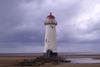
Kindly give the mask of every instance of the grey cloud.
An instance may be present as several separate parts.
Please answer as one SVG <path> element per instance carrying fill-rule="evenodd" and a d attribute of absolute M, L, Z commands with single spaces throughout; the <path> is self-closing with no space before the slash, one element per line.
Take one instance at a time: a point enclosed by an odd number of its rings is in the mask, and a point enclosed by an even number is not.
<path fill-rule="evenodd" d="M 7 43 L 8 41 L 8 43 L 11 42 L 16 42 L 14 43 L 19 42 L 24 42 L 22 43 L 27 42 L 25 43 L 30 42 L 43 42 L 43 36 L 40 36 L 44 34 L 39 35 L 41 34 L 40 33 L 31 31 L 17 31 L 19 32 L 15 32 L 8 34 L 10 35 L 5 35 L 1 37 L 3 38 L 0 38 L 0 42 L 2 43 L 3 42 Z"/>
<path fill-rule="evenodd" d="M 73 19 L 77 19 L 78 15 L 80 17 L 84 12 L 86 15 L 85 10 L 83 11 L 83 2 L 91 2 L 86 0 L 82 1 L 78 0 L 73 1 L 69 1 L 61 0 L 61 3 L 56 0 L 53 3 L 52 1 L 49 3 L 48 3 L 50 0 L 49 1 L 45 0 L 0 0 L 0 43 L 9 43 L 7 46 L 7 44 L 3 46 L 4 48 L 4 46 L 9 48 L 11 47 L 8 47 L 10 43 L 23 43 L 21 44 L 30 43 L 38 43 L 36 42 L 40 43 L 36 45 L 40 45 L 41 42 L 43 45 L 44 39 L 44 28 L 45 30 L 44 23 L 45 19 L 49 12 L 49 10 L 53 12 L 53 13 L 56 17 L 57 23 L 58 21 L 57 32 L 57 39 L 58 43 L 81 43 L 79 44 L 88 43 L 99 43 L 100 38 L 99 37 L 99 22 L 100 20 L 96 21 L 96 22 L 96 23 L 85 31 L 81 31 L 84 33 L 77 32 L 72 24 L 72 23 L 76 23 L 78 21 L 73 21 Z M 80 35 L 83 36 L 95 32 L 93 31 L 97 31 L 97 34 L 98 38 L 93 40 L 91 40 L 83 39 L 79 37 Z M 17 47 L 19 48 L 17 44 L 16 44 L 12 47 L 16 48 Z M 95 21 L 88 21 L 91 22 L 95 22 Z M 87 10 L 87 8 L 84 8 L 85 9 Z M 91 36 L 90 39 L 92 38 Z M 34 44 L 29 44 L 32 45 Z M 2 45 L 0 45 L 1 46 L 2 48 Z"/>
<path fill-rule="evenodd" d="M 13 1 L 15 0 L 9 1 L 4 1 L 4 0 L 0 2 L 2 4 L 0 4 L 2 8 L 0 10 L 1 10 L 0 15 L 1 13 L 0 18 L 0 23 L 1 23 L 0 27 L 0 31 L 1 35 L 0 36 L 0 42 L 22 42 L 20 41 L 24 42 L 22 41 L 26 42 L 24 41 L 28 42 L 31 42 L 33 40 L 34 43 L 34 41 L 38 42 L 36 41 L 41 41 L 44 39 L 40 39 L 44 37 L 40 36 L 42 35 L 38 33 L 37 30 L 35 32 L 34 30 L 36 26 L 34 24 L 36 23 L 34 23 L 32 29 L 33 27 L 33 32 L 32 32 L 26 29 L 28 28 L 23 29 L 25 30 L 20 30 L 21 28 L 18 30 L 16 30 L 16 28 L 22 26 L 26 23 L 28 23 L 28 21 L 25 22 L 25 18 L 26 18 L 23 14 L 25 13 L 22 13 L 21 9 L 20 11 L 20 7 L 19 4 L 20 6 L 20 1 Z M 38 21 L 33 21 L 35 20 L 31 21 L 32 22 L 34 22 L 38 23 Z M 32 37 L 33 35 L 33 39 L 31 38 L 29 37 Z"/>

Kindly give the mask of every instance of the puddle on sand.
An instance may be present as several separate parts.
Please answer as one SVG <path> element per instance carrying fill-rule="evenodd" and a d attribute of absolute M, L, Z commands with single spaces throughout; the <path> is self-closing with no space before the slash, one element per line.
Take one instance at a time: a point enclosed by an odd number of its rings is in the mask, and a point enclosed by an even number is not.
<path fill-rule="evenodd" d="M 100 59 L 96 59 L 88 58 L 70 58 L 65 60 L 71 60 L 71 63 L 91 63 L 89 64 L 94 63 L 100 63 Z"/>

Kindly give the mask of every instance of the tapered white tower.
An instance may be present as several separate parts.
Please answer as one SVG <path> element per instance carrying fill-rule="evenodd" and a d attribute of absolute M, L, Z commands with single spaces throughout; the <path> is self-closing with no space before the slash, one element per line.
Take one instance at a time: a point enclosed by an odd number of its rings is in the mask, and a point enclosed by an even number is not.
<path fill-rule="evenodd" d="M 46 19 L 44 24 L 45 26 L 45 39 L 44 43 L 45 41 L 44 52 L 47 52 L 47 50 L 50 50 L 55 53 L 57 52 L 56 39 L 56 27 L 57 23 L 55 19 L 55 15 L 54 17 L 50 11 L 50 15 L 48 15 Z"/>

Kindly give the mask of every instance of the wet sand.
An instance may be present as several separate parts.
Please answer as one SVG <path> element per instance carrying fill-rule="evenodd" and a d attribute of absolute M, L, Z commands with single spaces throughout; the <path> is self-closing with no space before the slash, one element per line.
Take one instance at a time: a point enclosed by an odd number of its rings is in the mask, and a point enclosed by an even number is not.
<path fill-rule="evenodd" d="M 36 57 L 24 57 L 20 56 L 22 57 L 0 57 L 0 67 L 24 67 L 22 66 L 14 66 L 13 64 L 17 63 L 23 60 L 24 59 L 32 59 Z M 38 67 L 100 67 L 100 64 L 89 64 L 91 63 L 87 64 L 89 63 L 82 64 L 72 63 L 68 63 L 58 64 L 54 64 L 48 63 L 50 64 L 46 64 Z M 35 67 L 33 66 L 24 66 L 27 67 Z"/>
<path fill-rule="evenodd" d="M 23 66 L 14 66 L 14 64 L 18 63 L 19 62 L 23 61 L 24 59 L 32 59 L 35 58 L 36 56 L 26 56 L 24 55 L 24 56 L 11 56 L 9 55 L 9 56 L 6 55 L 6 56 L 0 56 L 0 67 L 23 67 Z M 49 64 L 44 64 L 45 65 L 39 66 L 39 67 L 100 67 L 100 64 L 99 63 L 85 63 L 83 64 L 83 63 L 64 63 L 62 64 L 62 63 L 61 64 L 51 64 L 50 62 Z M 34 66 L 24 66 L 24 67 L 34 67 Z M 100 56 L 98 55 L 97 58 L 99 58 Z M 68 57 L 66 56 L 66 57 Z M 89 56 L 88 56 L 89 57 Z M 85 57 L 86 58 L 86 57 Z M 96 57 L 95 58 L 96 58 Z M 100 59 L 99 60 L 100 60 Z M 35 67 L 36 67 L 36 66 Z"/>

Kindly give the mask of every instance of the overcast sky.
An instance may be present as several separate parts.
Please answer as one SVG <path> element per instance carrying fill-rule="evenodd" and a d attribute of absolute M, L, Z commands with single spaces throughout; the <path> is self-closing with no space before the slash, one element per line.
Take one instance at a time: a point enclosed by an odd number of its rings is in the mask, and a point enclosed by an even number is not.
<path fill-rule="evenodd" d="M 56 18 L 58 24 L 57 27 L 57 42 L 58 44 L 59 50 L 57 51 L 63 51 L 67 52 L 71 51 L 82 52 L 99 52 L 100 50 L 100 0 L 0 0 L 0 53 L 6 52 L 4 53 L 11 52 L 27 52 L 42 52 L 43 47 L 44 43 L 44 33 L 45 31 L 44 22 L 46 18 L 46 17 L 51 11 L 53 14 Z M 64 48 L 60 48 L 59 46 L 61 46 Z M 66 47 L 66 51 L 65 49 Z"/>

